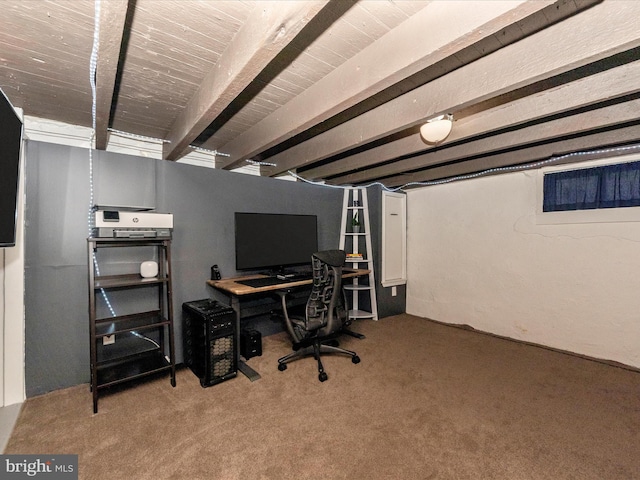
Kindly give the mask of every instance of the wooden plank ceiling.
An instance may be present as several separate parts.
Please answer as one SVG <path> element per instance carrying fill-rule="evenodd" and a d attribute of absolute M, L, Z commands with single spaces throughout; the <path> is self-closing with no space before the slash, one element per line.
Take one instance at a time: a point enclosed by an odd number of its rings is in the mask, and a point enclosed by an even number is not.
<path fill-rule="evenodd" d="M 566 153 L 633 144 L 640 139 L 640 34 L 636 24 L 640 14 L 640 2 L 633 0 L 526 0 L 486 1 L 407 0 L 261 1 L 181 0 L 3 0 L 0 22 L 0 89 L 27 115 L 85 126 L 95 125 L 96 148 L 106 149 L 115 131 L 162 139 L 164 159 L 177 160 L 197 147 L 217 151 L 216 168 L 232 169 L 253 161 L 262 161 L 261 174 L 272 176 L 295 172 L 302 178 L 343 185 L 364 185 L 377 181 L 394 188 L 552 158 Z M 451 135 L 438 145 L 427 145 L 419 136 L 419 126 L 429 119 L 447 112 L 455 117 Z M 92 56 L 96 61 L 95 100 L 90 79 Z"/>

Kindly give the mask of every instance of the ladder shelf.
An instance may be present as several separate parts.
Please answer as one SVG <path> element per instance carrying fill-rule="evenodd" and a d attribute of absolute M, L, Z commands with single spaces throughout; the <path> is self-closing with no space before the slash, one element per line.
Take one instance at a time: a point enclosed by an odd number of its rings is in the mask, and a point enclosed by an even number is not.
<path fill-rule="evenodd" d="M 347 251 L 347 264 L 356 269 L 365 268 L 369 270 L 366 280 L 356 277 L 350 283 L 343 286 L 346 292 L 351 293 L 351 308 L 349 312 L 349 319 L 369 319 L 378 320 L 372 247 L 367 195 L 366 189 L 354 187 L 344 190 L 340 243 L 339 249 Z M 366 304 L 361 308 L 361 300 Z M 365 310 L 368 306 L 370 310 Z"/>

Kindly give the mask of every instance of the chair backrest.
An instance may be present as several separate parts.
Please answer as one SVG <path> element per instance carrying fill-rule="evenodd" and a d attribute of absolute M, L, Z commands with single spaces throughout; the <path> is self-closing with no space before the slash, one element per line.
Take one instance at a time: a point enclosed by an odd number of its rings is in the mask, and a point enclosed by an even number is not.
<path fill-rule="evenodd" d="M 331 334 L 341 329 L 347 319 L 346 298 L 342 286 L 342 269 L 345 263 L 346 253 L 342 250 L 328 250 L 312 254 L 313 280 L 312 290 L 306 305 L 305 321 L 308 329 L 318 329 L 317 333 L 322 336 Z"/>

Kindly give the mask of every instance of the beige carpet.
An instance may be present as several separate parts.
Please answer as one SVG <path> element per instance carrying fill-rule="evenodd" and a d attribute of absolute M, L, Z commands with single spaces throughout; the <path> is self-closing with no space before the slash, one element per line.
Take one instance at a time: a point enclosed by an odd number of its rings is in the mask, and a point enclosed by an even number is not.
<path fill-rule="evenodd" d="M 87 384 L 30 399 L 25 403 L 5 453 L 78 454 L 81 479 L 403 479 L 590 479 L 607 480 L 640 478 L 640 373 L 439 324 L 407 315 L 400 316 L 358 323 L 353 328 L 368 335 L 366 340 L 345 338 L 342 344 L 356 350 L 363 361 L 357 365 L 341 355 L 325 359 L 329 381 L 319 383 L 315 363 L 311 358 L 292 363 L 286 372 L 277 371 L 277 358 L 289 351 L 288 337 L 281 333 L 264 339 L 264 355 L 248 361 L 263 377 L 253 383 L 243 376 L 203 390 L 191 371 L 180 369 L 175 390 L 166 377 L 100 397 L 98 414 L 93 416 L 91 398 Z"/>

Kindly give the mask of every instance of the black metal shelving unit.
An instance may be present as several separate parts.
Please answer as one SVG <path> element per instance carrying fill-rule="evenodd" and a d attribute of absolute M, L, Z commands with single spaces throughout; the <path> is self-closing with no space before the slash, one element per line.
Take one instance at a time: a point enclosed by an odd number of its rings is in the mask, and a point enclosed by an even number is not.
<path fill-rule="evenodd" d="M 93 397 L 93 411 L 97 414 L 99 390 L 146 376 L 169 372 L 172 387 L 176 385 L 175 366 L 174 325 L 173 318 L 171 276 L 171 240 L 151 238 L 140 239 L 102 238 L 87 238 L 88 259 L 91 389 Z M 99 250 L 107 248 L 122 248 L 125 247 L 152 247 L 156 249 L 158 262 L 158 276 L 151 278 L 143 278 L 139 273 L 130 273 L 114 275 L 98 275 L 95 263 Z M 156 290 L 157 298 L 156 308 L 126 315 L 108 316 L 98 316 L 97 307 L 97 297 L 104 291 L 133 290 L 152 287 Z M 114 344 L 104 345 L 104 339 L 113 335 L 116 340 Z M 157 341 L 148 336 L 155 335 Z"/>

